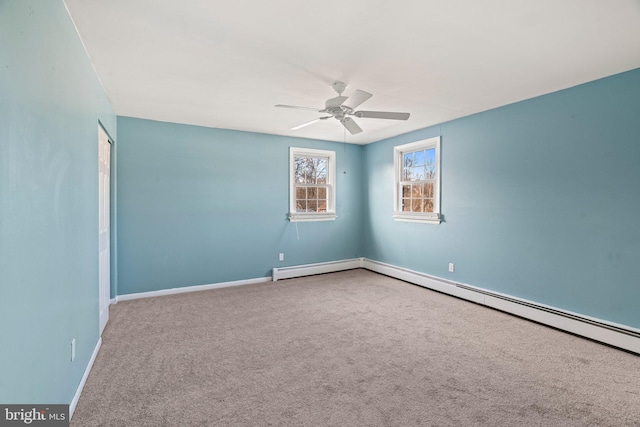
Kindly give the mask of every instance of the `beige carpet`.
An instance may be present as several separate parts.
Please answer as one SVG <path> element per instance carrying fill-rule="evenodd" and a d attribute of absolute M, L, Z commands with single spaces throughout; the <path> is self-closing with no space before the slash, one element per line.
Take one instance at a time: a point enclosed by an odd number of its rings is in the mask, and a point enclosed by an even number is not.
<path fill-rule="evenodd" d="M 162 297 L 121 302 L 111 308 L 111 318 L 103 336 L 103 343 L 72 420 L 71 426 L 470 426 L 640 426 L 640 357 L 461 300 L 361 269 L 345 272 Z"/>

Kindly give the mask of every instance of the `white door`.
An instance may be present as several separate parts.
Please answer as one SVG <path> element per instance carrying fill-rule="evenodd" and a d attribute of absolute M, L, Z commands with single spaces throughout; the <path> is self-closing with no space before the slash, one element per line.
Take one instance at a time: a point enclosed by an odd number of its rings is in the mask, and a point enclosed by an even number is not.
<path fill-rule="evenodd" d="M 107 323 L 109 315 L 110 293 L 110 151 L 111 145 L 108 137 L 105 131 L 99 125 L 99 232 L 99 311 L 100 333 L 101 335 Z"/>

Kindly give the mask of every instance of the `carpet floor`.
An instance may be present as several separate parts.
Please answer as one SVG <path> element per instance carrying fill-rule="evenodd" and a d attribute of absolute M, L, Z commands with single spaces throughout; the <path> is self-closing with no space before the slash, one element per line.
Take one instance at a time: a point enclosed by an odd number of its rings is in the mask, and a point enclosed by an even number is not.
<path fill-rule="evenodd" d="M 640 357 L 510 315 L 361 269 L 317 276 L 121 302 L 111 307 L 109 323 L 103 334 L 103 343 L 72 418 L 70 426 L 473 426 L 640 426 Z"/>

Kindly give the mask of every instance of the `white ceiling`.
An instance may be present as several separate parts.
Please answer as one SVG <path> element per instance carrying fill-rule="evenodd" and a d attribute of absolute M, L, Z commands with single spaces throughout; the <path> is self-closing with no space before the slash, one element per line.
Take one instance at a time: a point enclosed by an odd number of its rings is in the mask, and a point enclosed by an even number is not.
<path fill-rule="evenodd" d="M 336 79 L 347 83 L 346 96 L 357 88 L 374 94 L 360 109 L 411 112 L 408 122 L 362 118 L 356 120 L 365 132 L 353 136 L 347 133 L 347 142 L 367 143 L 640 67 L 640 0 L 314 0 L 64 0 L 117 115 L 206 126 L 337 141 L 343 141 L 343 127 L 333 118 L 293 132 L 289 128 L 320 116 L 316 112 L 274 108 L 275 103 L 323 108 L 325 100 L 336 95 L 331 86 Z"/>

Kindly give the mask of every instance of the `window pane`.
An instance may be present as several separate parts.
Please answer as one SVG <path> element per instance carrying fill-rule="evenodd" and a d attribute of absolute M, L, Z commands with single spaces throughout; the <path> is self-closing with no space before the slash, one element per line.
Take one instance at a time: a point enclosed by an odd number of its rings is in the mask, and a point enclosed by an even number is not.
<path fill-rule="evenodd" d="M 315 187 L 308 187 L 307 190 L 307 199 L 317 199 L 317 188 Z"/>
<path fill-rule="evenodd" d="M 423 203 L 424 212 L 433 212 L 434 210 L 434 206 L 433 199 L 425 199 L 424 198 Z"/>
<path fill-rule="evenodd" d="M 434 166 L 436 162 L 435 155 L 435 148 L 432 148 L 425 151 L 425 164 L 434 164 Z"/>
<path fill-rule="evenodd" d="M 425 168 L 425 179 L 434 179 L 436 176 L 436 165 L 434 164 L 430 164 L 432 165 L 426 165 Z"/>
<path fill-rule="evenodd" d="M 418 184 L 414 185 L 411 185 L 411 197 L 414 198 L 421 198 L 422 194 L 422 185 Z"/>
<path fill-rule="evenodd" d="M 410 168 L 414 166 L 413 155 L 413 153 L 404 153 L 403 156 L 403 167 L 406 168 Z"/>
<path fill-rule="evenodd" d="M 307 212 L 317 212 L 317 200 L 307 200 Z"/>
<path fill-rule="evenodd" d="M 315 181 L 312 183 L 326 183 L 328 158 L 314 158 L 314 169 Z"/>
<path fill-rule="evenodd" d="M 422 212 L 422 200 L 420 199 L 412 199 L 412 207 L 411 211 L 414 212 Z"/>
<path fill-rule="evenodd" d="M 424 165 L 425 156 L 425 152 L 423 151 L 419 151 L 414 153 L 414 166 L 420 166 Z"/>
<path fill-rule="evenodd" d="M 304 183 L 304 168 L 302 162 L 300 158 L 296 157 L 294 163 L 295 182 L 298 183 Z"/>
<path fill-rule="evenodd" d="M 402 210 L 408 212 L 412 211 L 411 210 L 411 200 L 408 198 L 403 198 L 402 201 L 403 207 L 402 205 Z"/>
<path fill-rule="evenodd" d="M 305 212 L 306 210 L 306 201 L 304 200 L 297 200 L 296 203 L 296 211 L 299 212 Z"/>
<path fill-rule="evenodd" d="M 411 180 L 423 180 L 424 178 L 424 167 L 422 166 L 420 167 L 416 167 L 412 168 L 412 176 Z"/>
<path fill-rule="evenodd" d="M 436 177 L 437 172 L 436 168 L 435 149 L 430 149 L 425 151 L 425 175 L 427 179 L 432 179 Z"/>
<path fill-rule="evenodd" d="M 312 175 L 313 165 L 313 159 L 306 157 L 295 157 L 294 160 L 295 172 L 295 176 L 296 182 L 301 183 L 308 183 Z"/>
<path fill-rule="evenodd" d="M 327 204 L 326 200 L 319 200 L 318 203 L 317 208 L 318 206 L 318 212 L 326 212 L 327 210 Z"/>
<path fill-rule="evenodd" d="M 410 181 L 412 178 L 411 168 L 404 168 L 403 170 L 402 177 L 402 181 Z"/>
<path fill-rule="evenodd" d="M 410 197 L 411 193 L 411 185 L 403 185 L 402 190 L 402 197 Z"/>
<path fill-rule="evenodd" d="M 306 188 L 304 187 L 296 187 L 296 198 L 297 200 L 306 198 Z"/>
<path fill-rule="evenodd" d="M 434 197 L 434 184 L 432 183 L 426 183 L 428 184 L 423 184 L 423 194 L 425 197 L 432 198 Z"/>
<path fill-rule="evenodd" d="M 327 195 L 327 189 L 325 188 L 319 188 L 317 189 L 318 193 L 318 199 L 325 199 L 326 201 Z"/>

